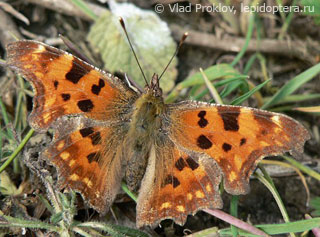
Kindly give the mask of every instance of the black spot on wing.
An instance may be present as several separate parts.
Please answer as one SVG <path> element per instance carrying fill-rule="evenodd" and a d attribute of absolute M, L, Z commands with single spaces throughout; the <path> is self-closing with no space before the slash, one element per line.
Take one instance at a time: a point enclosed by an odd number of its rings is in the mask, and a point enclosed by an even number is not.
<path fill-rule="evenodd" d="M 175 188 L 180 185 L 180 181 L 176 177 L 172 175 L 168 175 L 165 180 L 163 186 L 164 186 L 168 184 L 172 184 L 173 188 Z"/>
<path fill-rule="evenodd" d="M 93 108 L 94 106 L 91 100 L 89 99 L 84 100 L 78 101 L 77 105 L 80 110 L 84 112 L 90 112 Z"/>
<path fill-rule="evenodd" d="M 240 146 L 244 145 L 246 143 L 246 139 L 244 138 L 243 137 L 240 141 Z"/>
<path fill-rule="evenodd" d="M 93 133 L 94 133 L 94 131 L 92 127 L 87 127 L 89 128 L 84 128 L 79 131 L 82 137 L 86 137 Z"/>
<path fill-rule="evenodd" d="M 186 161 L 189 167 L 193 170 L 197 169 L 199 166 L 199 164 L 190 157 L 187 157 Z"/>
<path fill-rule="evenodd" d="M 186 165 L 186 164 L 183 158 L 181 157 L 176 161 L 175 166 L 179 171 L 182 171 L 183 169 Z"/>
<path fill-rule="evenodd" d="M 53 84 L 54 84 L 55 91 L 56 90 L 57 90 L 59 83 L 56 79 Z"/>
<path fill-rule="evenodd" d="M 88 156 L 87 154 L 87 158 L 89 162 L 90 163 L 94 161 L 97 161 L 99 158 L 100 154 L 101 153 L 94 152 L 90 153 Z"/>
<path fill-rule="evenodd" d="M 97 85 L 94 84 L 94 86 L 93 84 L 91 90 L 93 94 L 99 95 L 99 94 L 101 90 L 105 85 L 105 83 L 103 79 L 99 79 L 99 84 Z"/>
<path fill-rule="evenodd" d="M 91 90 L 93 94 L 99 95 L 100 91 L 101 90 L 99 86 L 95 85 L 92 85 L 92 86 Z"/>
<path fill-rule="evenodd" d="M 209 120 L 205 119 L 206 111 L 201 111 L 198 113 L 198 117 L 201 119 L 198 121 L 198 125 L 202 128 L 206 127 L 208 125 L 208 121 Z"/>
<path fill-rule="evenodd" d="M 200 135 L 197 140 L 197 144 L 199 148 L 200 147 L 202 149 L 208 149 L 212 147 L 212 142 L 204 135 Z"/>
<path fill-rule="evenodd" d="M 91 68 L 88 66 L 75 59 L 73 59 L 72 62 L 72 66 L 69 72 L 65 74 L 66 79 L 74 84 L 77 84 L 82 77 L 86 75 L 86 74 L 90 72 Z"/>
<path fill-rule="evenodd" d="M 99 81 L 99 87 L 102 88 L 106 85 L 105 84 L 104 80 L 100 78 Z"/>
<path fill-rule="evenodd" d="M 61 94 L 61 96 L 63 100 L 63 101 L 67 101 L 70 100 L 71 97 L 70 94 L 66 93 L 62 93 L 64 94 Z"/>
<path fill-rule="evenodd" d="M 174 176 L 173 175 L 173 180 L 172 184 L 174 188 L 175 188 L 180 185 L 180 181 Z"/>
<path fill-rule="evenodd" d="M 232 149 L 232 146 L 231 145 L 227 143 L 223 143 L 222 147 L 225 152 L 227 152 Z"/>
<path fill-rule="evenodd" d="M 229 107 L 231 108 L 223 107 L 218 107 L 218 111 L 223 121 L 224 125 L 224 129 L 227 131 L 237 131 L 239 130 L 238 117 L 240 114 L 240 108 L 236 107 Z"/>

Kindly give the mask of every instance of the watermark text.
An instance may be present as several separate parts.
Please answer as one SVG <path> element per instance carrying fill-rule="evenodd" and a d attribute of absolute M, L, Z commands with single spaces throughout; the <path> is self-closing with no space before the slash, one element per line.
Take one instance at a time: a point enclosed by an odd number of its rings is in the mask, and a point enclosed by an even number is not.
<path fill-rule="evenodd" d="M 173 3 L 166 5 L 160 4 L 156 4 L 154 9 L 156 13 L 164 13 L 165 7 L 169 9 L 170 12 L 175 13 L 185 13 L 198 12 L 219 13 L 231 13 L 236 14 L 237 10 L 235 6 L 231 6 L 222 4 L 223 3 L 206 5 L 200 4 L 190 4 L 192 3 L 186 4 Z M 252 13 L 256 12 L 265 13 L 270 13 L 274 14 L 278 12 L 282 12 L 286 13 L 293 12 L 298 12 L 302 13 L 307 12 L 311 12 L 311 13 L 315 11 L 314 6 L 300 6 L 294 5 L 290 6 L 272 5 L 268 5 L 265 3 L 257 5 L 251 6 L 241 3 L 239 11 L 243 12 Z"/>

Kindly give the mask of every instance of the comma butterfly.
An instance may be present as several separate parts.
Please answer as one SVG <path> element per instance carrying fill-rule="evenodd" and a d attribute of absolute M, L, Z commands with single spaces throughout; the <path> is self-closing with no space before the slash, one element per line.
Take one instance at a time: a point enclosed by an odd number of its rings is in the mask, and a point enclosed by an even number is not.
<path fill-rule="evenodd" d="M 146 225 L 154 226 L 164 219 L 170 218 L 180 225 L 184 224 L 188 214 L 195 214 L 198 210 L 206 208 L 222 208 L 222 202 L 218 188 L 223 176 L 225 190 L 233 195 L 246 194 L 249 190 L 249 178 L 259 161 L 266 156 L 281 154 L 285 152 L 302 153 L 305 141 L 309 139 L 309 134 L 303 126 L 291 118 L 284 115 L 246 107 L 213 104 L 194 101 L 185 101 L 173 104 L 164 104 L 157 74 L 155 74 L 142 93 L 118 78 L 91 65 L 71 54 L 36 41 L 22 40 L 7 45 L 7 63 L 11 68 L 24 76 L 34 86 L 33 110 L 29 118 L 30 125 L 38 131 L 46 131 L 50 126 L 55 131 L 52 143 L 42 152 L 41 156 L 52 163 L 56 167 L 61 187 L 67 187 L 79 192 L 92 208 L 101 213 L 108 211 L 118 192 L 123 178 L 131 190 L 139 191 L 136 210 L 138 227 Z"/>

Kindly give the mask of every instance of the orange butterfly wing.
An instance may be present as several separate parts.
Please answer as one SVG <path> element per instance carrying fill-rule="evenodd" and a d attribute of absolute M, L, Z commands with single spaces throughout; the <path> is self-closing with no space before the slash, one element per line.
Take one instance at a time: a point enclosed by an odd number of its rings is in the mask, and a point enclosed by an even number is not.
<path fill-rule="evenodd" d="M 162 120 L 166 122 L 163 130 L 167 137 L 158 136 L 155 143 L 154 154 L 150 155 L 149 162 L 145 177 L 142 182 L 137 209 L 137 225 L 141 226 L 147 224 L 151 225 L 159 223 L 163 219 L 171 218 L 181 225 L 185 223 L 188 214 L 193 214 L 200 209 L 209 208 L 222 208 L 222 202 L 218 190 L 222 176 L 224 180 L 224 186 L 227 192 L 237 195 L 247 193 L 249 189 L 249 178 L 259 160 L 266 156 L 276 155 L 288 152 L 293 154 L 302 152 L 305 141 L 309 139 L 309 134 L 305 128 L 296 121 L 284 115 L 245 107 L 215 105 L 190 101 L 177 104 L 168 105 L 167 116 Z"/>
<path fill-rule="evenodd" d="M 48 160 L 57 168 L 59 180 L 59 188 L 68 187 L 80 193 L 89 204 L 92 207 L 101 213 L 105 213 L 109 208 L 117 194 L 123 177 L 123 172 L 122 167 L 123 161 L 121 155 L 122 141 L 115 138 L 126 135 L 126 131 L 121 125 L 113 125 L 112 127 L 100 126 L 93 122 L 84 118 L 66 118 L 65 116 L 55 128 L 55 134 L 52 142 L 41 154 L 44 158 Z"/>
<path fill-rule="evenodd" d="M 249 189 L 248 179 L 255 168 L 258 161 L 267 156 L 277 155 L 289 152 L 292 154 L 302 153 L 304 144 L 306 140 L 310 139 L 309 133 L 303 126 L 293 119 L 284 115 L 256 109 L 246 107 L 214 105 L 199 103 L 184 102 L 178 106 L 172 106 L 171 119 L 177 123 L 172 129 L 170 137 L 175 142 L 187 149 L 199 152 L 204 153 L 213 158 L 220 168 L 223 174 L 225 183 L 224 184 L 226 191 L 235 195 L 247 193 Z"/>
<path fill-rule="evenodd" d="M 66 52 L 35 41 L 19 41 L 7 45 L 7 64 L 26 78 L 33 85 L 35 92 L 33 103 L 33 110 L 29 117 L 29 121 L 32 127 L 39 131 L 44 131 L 49 127 L 53 127 L 55 134 L 52 142 L 40 156 L 51 162 L 57 169 L 60 184 L 80 192 L 89 203 L 93 207 L 100 212 L 105 212 L 109 208 L 119 189 L 123 175 L 120 153 L 122 141 L 115 138 L 124 136 L 127 132 L 126 125 L 130 120 L 132 104 L 137 98 L 136 93 L 125 86 L 121 80 L 90 65 L 78 58 Z"/>
<path fill-rule="evenodd" d="M 140 227 L 146 225 L 156 226 L 161 220 L 171 218 L 178 224 L 182 225 L 185 223 L 188 214 L 194 214 L 199 210 L 206 208 L 222 208 L 222 201 L 219 193 L 218 186 L 221 180 L 220 170 L 213 160 L 204 159 L 202 154 L 186 151 L 184 151 L 167 138 L 162 142 L 158 142 L 154 149 L 150 152 L 149 162 L 144 179 L 142 181 L 137 204 L 137 226 Z"/>
<path fill-rule="evenodd" d="M 116 114 L 124 105 L 132 103 L 136 98 L 136 94 L 127 88 L 121 80 L 94 67 L 80 59 L 66 52 L 44 44 L 39 42 L 25 40 L 12 43 L 7 46 L 7 64 L 22 75 L 31 82 L 35 90 L 35 94 L 33 102 L 33 110 L 28 120 L 33 127 L 39 129 L 46 129 L 61 116 L 72 114 L 83 114 L 87 117 L 97 120 L 107 120 L 112 119 L 112 115 Z"/>

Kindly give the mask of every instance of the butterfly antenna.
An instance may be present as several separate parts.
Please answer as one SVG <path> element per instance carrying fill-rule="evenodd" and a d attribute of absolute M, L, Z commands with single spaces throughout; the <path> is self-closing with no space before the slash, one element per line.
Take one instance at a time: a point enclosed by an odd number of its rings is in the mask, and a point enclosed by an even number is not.
<path fill-rule="evenodd" d="M 185 32 L 181 38 L 178 46 L 177 47 L 175 52 L 169 61 L 167 65 L 164 69 L 159 78 L 159 81 L 171 63 L 172 61 L 179 51 L 182 45 L 188 36 L 188 32 Z"/>
<path fill-rule="evenodd" d="M 127 32 L 124 21 L 122 17 L 119 17 L 119 20 L 122 27 L 125 33 L 127 39 L 129 43 L 131 49 L 133 53 L 137 63 L 139 67 L 145 81 L 148 87 L 149 87 L 149 85 L 145 75 L 140 64 L 136 54 L 134 50 L 130 39 Z"/>

